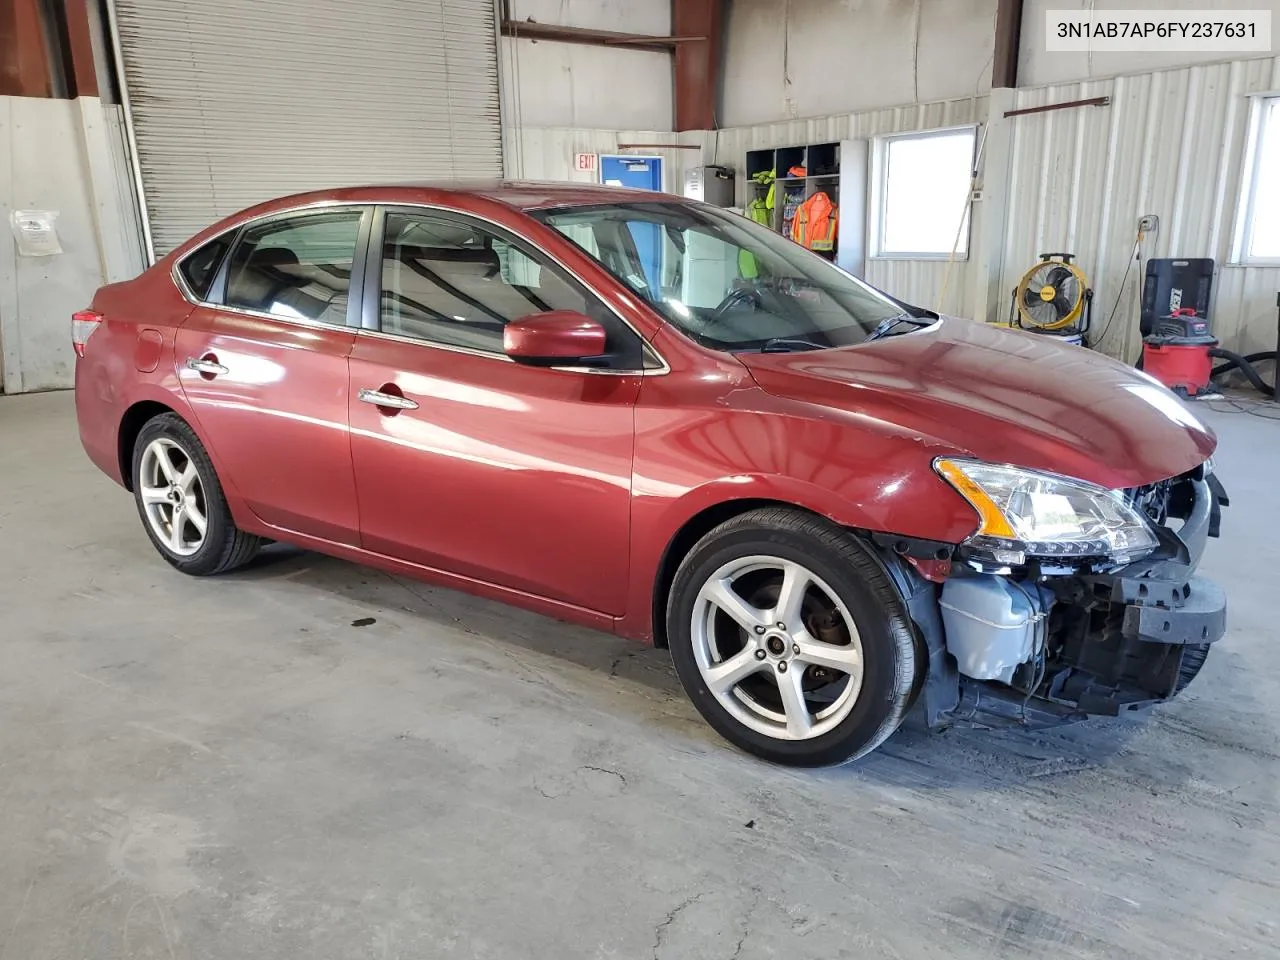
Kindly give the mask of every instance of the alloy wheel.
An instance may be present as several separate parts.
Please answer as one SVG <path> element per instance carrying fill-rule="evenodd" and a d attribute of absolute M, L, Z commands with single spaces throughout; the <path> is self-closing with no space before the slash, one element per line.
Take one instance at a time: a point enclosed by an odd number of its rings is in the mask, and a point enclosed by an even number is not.
<path fill-rule="evenodd" d="M 838 594 L 804 565 L 774 556 L 747 556 L 726 563 L 705 581 L 694 604 L 691 627 L 693 654 L 707 689 L 734 718 L 758 733 L 781 740 L 807 740 L 827 734 L 849 716 L 861 690 L 864 668 L 862 644 L 852 616 Z"/>
<path fill-rule="evenodd" d="M 139 491 L 149 526 L 159 542 L 175 555 L 185 557 L 194 555 L 204 545 L 207 529 L 207 506 L 204 488 L 195 464 L 188 452 L 172 439 L 161 437 L 152 441 L 144 450 L 139 465 Z"/>

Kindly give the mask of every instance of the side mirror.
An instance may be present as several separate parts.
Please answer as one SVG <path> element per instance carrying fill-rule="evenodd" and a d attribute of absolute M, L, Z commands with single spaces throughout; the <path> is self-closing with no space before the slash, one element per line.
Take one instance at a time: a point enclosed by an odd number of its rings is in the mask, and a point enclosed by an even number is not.
<path fill-rule="evenodd" d="M 600 324 L 583 314 L 567 310 L 559 310 L 530 315 L 510 322 L 503 329 L 504 353 L 513 360 L 531 365 L 554 366 L 601 356 L 606 352 L 606 332 Z"/>

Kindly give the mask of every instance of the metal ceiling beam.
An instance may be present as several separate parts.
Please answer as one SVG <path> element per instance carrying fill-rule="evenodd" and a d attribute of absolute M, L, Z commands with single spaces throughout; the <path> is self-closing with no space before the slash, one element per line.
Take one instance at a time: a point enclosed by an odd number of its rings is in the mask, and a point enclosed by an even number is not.
<path fill-rule="evenodd" d="M 1018 71 L 1024 0 L 997 0 L 997 4 L 991 88 L 1017 88 Z"/>
<path fill-rule="evenodd" d="M 675 131 L 714 129 L 718 127 L 715 108 L 720 82 L 720 58 L 724 13 L 724 0 L 672 0 L 672 33 L 699 38 L 675 47 L 674 66 L 675 120 Z"/>
<path fill-rule="evenodd" d="M 706 40 L 706 36 L 660 36 L 619 32 L 552 24 L 545 24 L 530 20 L 517 21 L 504 17 L 500 24 L 502 34 L 509 37 L 602 46 L 618 46 L 663 52 L 678 50 L 681 46 Z"/>

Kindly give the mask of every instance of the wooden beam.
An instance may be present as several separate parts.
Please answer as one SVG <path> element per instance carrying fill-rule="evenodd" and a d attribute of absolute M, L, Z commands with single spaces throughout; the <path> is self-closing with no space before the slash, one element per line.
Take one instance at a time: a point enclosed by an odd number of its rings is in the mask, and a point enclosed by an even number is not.
<path fill-rule="evenodd" d="M 724 9 L 723 0 L 672 0 L 672 32 L 687 36 L 699 36 L 699 40 L 676 47 L 674 61 L 674 127 L 676 131 L 717 129 L 716 106 L 720 81 L 720 56 Z"/>
<path fill-rule="evenodd" d="M 1018 65 L 1023 14 L 1024 0 L 997 0 L 997 4 L 991 88 L 1015 88 L 1018 84 Z"/>
<path fill-rule="evenodd" d="M 0 95 L 28 97 L 49 97 L 52 93 L 50 61 L 42 9 L 39 0 L 4 0 L 0 5 Z"/>
<path fill-rule="evenodd" d="M 73 98 L 99 95 L 98 80 L 91 37 L 88 5 L 91 0 L 55 0 L 59 15 L 58 29 L 68 98 Z"/>
<path fill-rule="evenodd" d="M 668 52 L 684 44 L 695 43 L 706 39 L 702 36 L 660 36 L 601 30 L 555 24 L 545 24 L 530 20 L 519 21 L 504 18 L 501 23 L 501 33 L 508 37 L 602 46 L 619 46 L 663 52 Z"/>

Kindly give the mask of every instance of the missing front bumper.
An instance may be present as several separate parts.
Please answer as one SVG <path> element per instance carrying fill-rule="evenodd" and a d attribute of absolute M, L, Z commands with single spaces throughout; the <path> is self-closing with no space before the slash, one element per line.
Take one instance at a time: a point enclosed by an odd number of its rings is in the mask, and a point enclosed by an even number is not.
<path fill-rule="evenodd" d="M 1059 591 L 1076 601 L 1057 606 L 1053 633 L 1058 642 L 1056 655 L 1043 687 L 1036 692 L 1049 701 L 1089 715 L 1113 715 L 1164 701 L 1180 693 L 1202 668 L 1211 645 L 1224 635 L 1226 627 L 1226 598 L 1220 587 L 1199 575 L 1184 581 L 1118 577 L 1083 577 L 1079 583 L 1059 585 Z"/>
<path fill-rule="evenodd" d="M 1165 701 L 1179 694 L 1203 668 L 1211 645 L 1226 633 L 1226 598 L 1220 586 L 1194 573 L 1208 537 L 1216 536 L 1225 494 L 1214 478 L 1188 475 L 1170 483 L 1163 495 L 1168 517 L 1180 521 L 1178 528 L 1160 524 L 1161 549 L 1142 561 L 1109 572 L 1030 569 L 1012 575 L 1029 599 L 1050 594 L 1045 604 L 1031 613 L 1048 627 L 1030 642 L 1031 656 L 1004 682 L 963 676 L 948 646 L 951 638 L 940 621 L 921 614 L 936 612 L 937 591 L 930 588 L 928 597 L 908 594 L 912 615 L 929 647 L 930 663 L 924 690 L 924 707 L 931 727 L 982 714 L 1027 723 L 1058 723 L 1091 715 L 1115 715 Z M 994 628 L 1008 625 L 976 608 L 978 622 Z"/>

